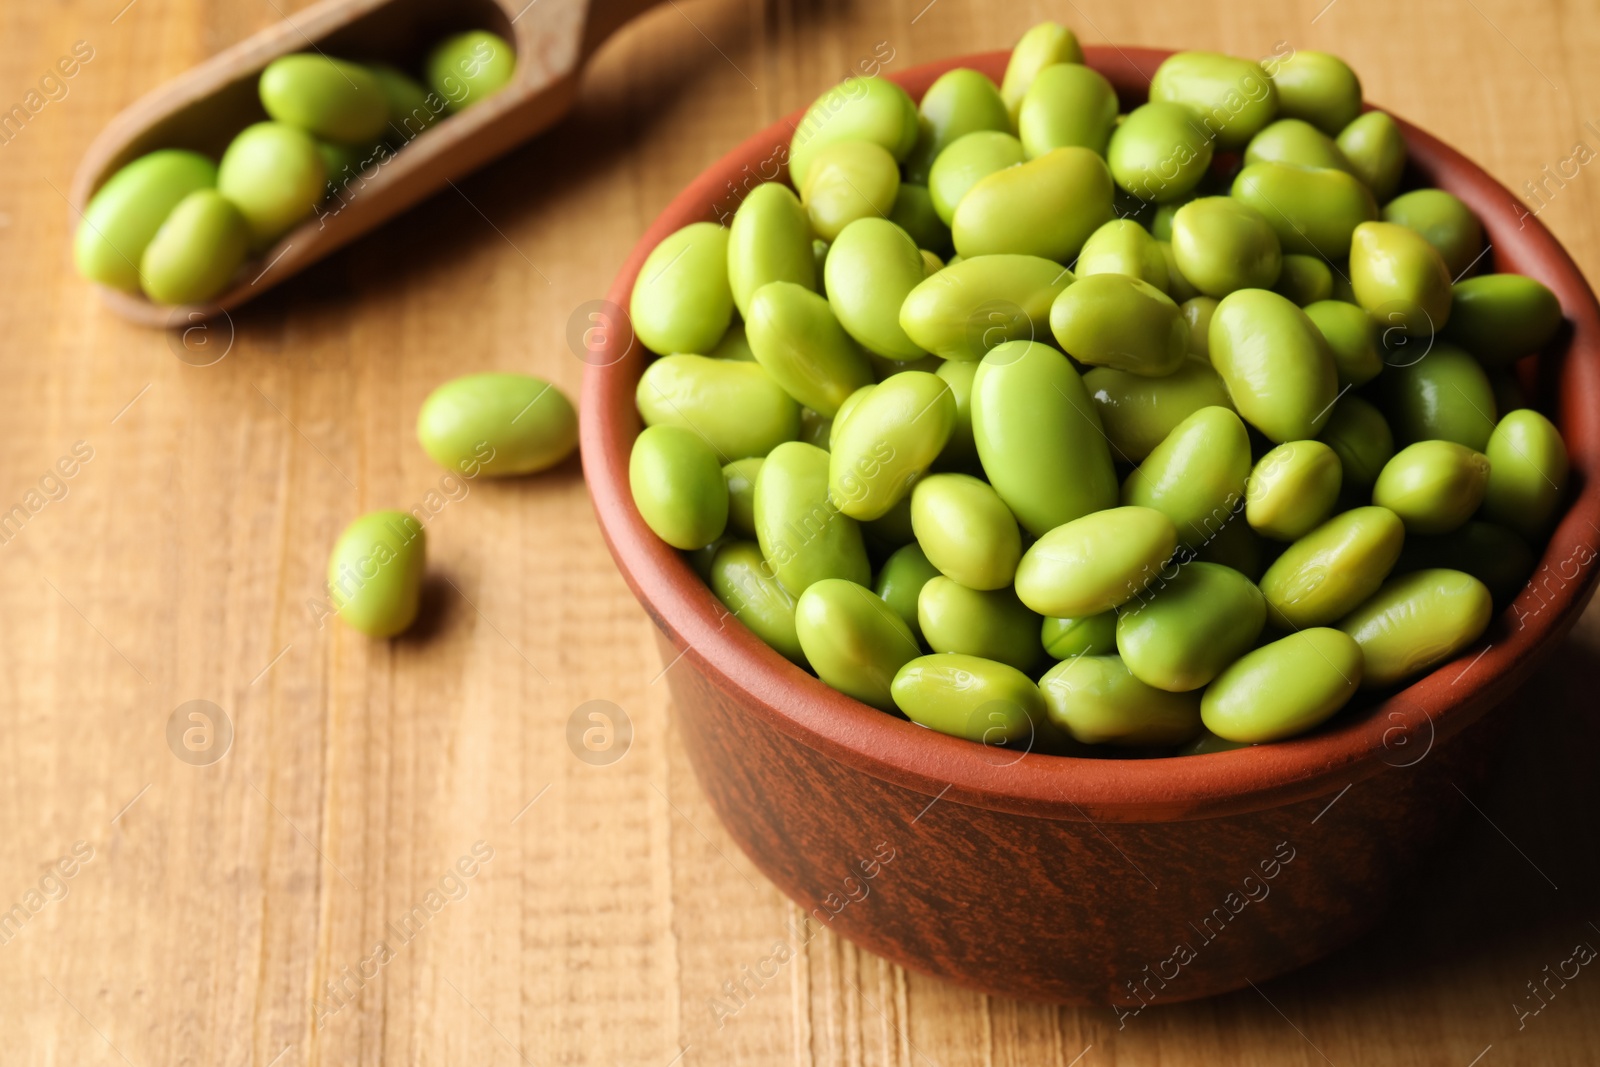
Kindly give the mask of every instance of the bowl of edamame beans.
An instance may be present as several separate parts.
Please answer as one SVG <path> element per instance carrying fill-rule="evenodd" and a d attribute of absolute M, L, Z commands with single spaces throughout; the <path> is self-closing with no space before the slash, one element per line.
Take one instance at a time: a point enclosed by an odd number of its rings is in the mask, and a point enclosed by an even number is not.
<path fill-rule="evenodd" d="M 590 355 L 580 420 L 585 467 L 602 528 L 623 574 L 654 620 L 685 746 L 710 800 L 742 849 L 821 926 L 904 965 L 998 995 L 1112 1005 L 1118 1015 L 1236 988 L 1317 959 L 1373 924 L 1400 879 L 1459 814 L 1462 788 L 1486 774 L 1504 703 L 1577 618 L 1594 588 L 1600 309 L 1570 257 L 1503 187 L 1453 149 L 1363 100 L 1358 76 L 1336 56 L 1283 48 L 1259 61 L 1208 53 L 1081 47 L 1069 29 L 1046 22 L 1007 51 L 848 80 L 720 159 L 666 208 L 621 269 Z"/>

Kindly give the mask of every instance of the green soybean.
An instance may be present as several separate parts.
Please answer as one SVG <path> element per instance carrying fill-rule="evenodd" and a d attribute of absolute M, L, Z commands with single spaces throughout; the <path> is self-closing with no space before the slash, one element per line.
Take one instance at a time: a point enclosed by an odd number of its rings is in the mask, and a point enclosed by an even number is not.
<path fill-rule="evenodd" d="M 1190 332 L 1189 349 L 1190 354 L 1208 365 L 1210 360 L 1209 339 L 1209 325 L 1220 300 L 1209 296 L 1199 295 L 1185 300 L 1179 305 Z"/>
<path fill-rule="evenodd" d="M 1570 466 L 1565 445 L 1558 429 L 1540 413 L 1530 409 L 1519 409 L 1504 415 L 1490 437 L 1485 450 L 1490 466 L 1483 504 L 1483 516 L 1537 543 L 1546 536 L 1564 500 Z"/>
<path fill-rule="evenodd" d="M 509 43 L 499 36 L 484 30 L 471 30 L 448 37 L 435 46 L 425 61 L 424 70 L 429 86 L 446 100 L 449 111 L 458 112 L 482 101 L 505 87 L 511 80 L 515 67 L 515 55 Z"/>
<path fill-rule="evenodd" d="M 912 341 L 900 324 L 899 311 L 906 298 L 925 278 L 923 261 L 914 241 L 899 227 L 885 219 L 866 218 L 850 224 L 833 240 L 824 273 L 827 298 L 843 328 L 869 351 L 895 360 L 911 360 L 923 356 L 925 351 Z"/>
<path fill-rule="evenodd" d="M 1285 254 L 1282 258 L 1282 265 L 1279 278 L 1272 289 L 1304 308 L 1319 302 L 1330 301 L 1333 293 L 1333 274 L 1327 263 L 1316 256 L 1300 254 Z"/>
<path fill-rule="evenodd" d="M 907 494 L 944 448 L 955 422 L 955 401 L 948 384 L 934 374 L 908 370 L 885 379 L 855 407 L 835 442 L 829 458 L 829 484 L 831 499 L 843 514 L 862 521 L 881 518 Z"/>
<path fill-rule="evenodd" d="M 1182 566 L 1173 580 L 1152 585 L 1150 595 L 1121 606 L 1117 614 L 1116 646 L 1128 670 L 1145 685 L 1169 692 L 1187 692 L 1207 686 L 1228 665 L 1253 647 L 1267 619 L 1264 596 L 1250 579 L 1234 569 L 1213 563 L 1191 562 Z"/>
<path fill-rule="evenodd" d="M 1169 283 L 1167 264 L 1161 245 L 1138 223 L 1130 219 L 1112 219 L 1096 229 L 1084 243 L 1075 267 L 1076 277 L 1099 274 L 1114 273 L 1140 279 L 1165 293 Z"/>
<path fill-rule="evenodd" d="M 860 219 L 875 218 L 886 219 L 892 210 L 898 195 L 900 181 L 898 164 L 886 149 L 870 141 L 840 141 L 822 147 L 814 154 L 801 195 L 813 231 L 822 239 L 834 242 L 845 227 Z"/>
<path fill-rule="evenodd" d="M 1051 721 L 1081 743 L 1127 746 L 1163 746 L 1180 744 L 1193 738 L 1201 730 L 1198 694 L 1162 691 L 1134 677 L 1121 657 L 1113 654 L 1078 655 L 1057 664 L 1041 678 L 1040 686 Z"/>
<path fill-rule="evenodd" d="M 942 269 L 944 264 L 940 256 L 949 253 L 953 246 L 949 229 L 939 217 L 932 201 L 931 194 L 925 186 L 901 181 L 889 218 L 912 238 L 928 263 L 930 274 Z"/>
<path fill-rule="evenodd" d="M 1163 61 L 1151 78 L 1149 96 L 1151 100 L 1181 104 L 1191 111 L 1208 134 L 1214 137 L 1218 148 L 1225 150 L 1241 149 L 1277 114 L 1277 95 L 1272 83 L 1259 63 L 1213 52 L 1186 51 L 1173 54 Z"/>
<path fill-rule="evenodd" d="M 388 99 L 379 81 L 368 68 L 320 54 L 303 53 L 278 57 L 261 72 L 258 89 L 262 105 L 273 120 L 298 127 L 320 139 L 346 144 L 372 143 L 388 125 L 390 114 Z"/>
<path fill-rule="evenodd" d="M 1176 301 L 1182 304 L 1200 295 L 1198 289 L 1189 282 L 1178 267 L 1175 254 L 1169 241 L 1161 240 L 1157 242 L 1166 270 L 1165 291 Z"/>
<path fill-rule="evenodd" d="M 1183 276 L 1202 293 L 1218 300 L 1239 289 L 1266 289 L 1275 283 L 1281 270 L 1282 248 L 1276 232 L 1258 210 L 1232 197 L 1202 197 L 1184 204 L 1173 216 L 1171 241 L 1176 262 Z"/>
<path fill-rule="evenodd" d="M 1040 617 L 1025 607 L 1010 587 L 982 590 L 971 589 L 943 575 L 928 581 L 920 591 L 918 605 L 918 625 L 924 639 L 934 652 L 967 654 L 1003 663 L 1025 672 L 1032 671 L 1043 657 Z"/>
<path fill-rule="evenodd" d="M 1064 355 L 1045 344 L 1015 340 L 996 347 L 985 356 L 973 381 L 972 418 L 975 443 L 986 477 L 1028 532 L 1039 537 L 1059 525 L 1116 504 L 1118 487 L 1108 444 L 1082 380 Z"/>
<path fill-rule="evenodd" d="M 1377 218 L 1377 207 L 1371 193 L 1359 180 L 1339 169 L 1310 169 L 1277 162 L 1259 162 L 1243 168 L 1232 185 L 1232 196 L 1257 210 L 1274 230 L 1285 252 L 1339 260 L 1351 254 L 1352 237 L 1358 226 Z"/>
<path fill-rule="evenodd" d="M 1339 456 L 1344 487 L 1360 489 L 1369 489 L 1394 453 L 1394 438 L 1386 420 L 1376 407 L 1362 397 L 1351 394 L 1343 396 L 1336 404 L 1319 438 Z"/>
<path fill-rule="evenodd" d="M 1306 120 L 1328 136 L 1335 136 L 1361 113 L 1362 87 L 1356 74 L 1344 61 L 1328 53 L 1308 50 L 1295 50 L 1290 56 L 1276 61 L 1263 61 L 1277 93 L 1280 115 Z"/>
<path fill-rule="evenodd" d="M 263 248 L 311 216 L 324 194 L 326 171 L 314 140 L 302 130 L 282 123 L 262 122 L 248 127 L 236 136 L 224 153 L 217 171 L 217 189 L 241 211 L 250 227 L 254 247 Z"/>
<path fill-rule="evenodd" d="M 1339 391 L 1333 355 L 1320 331 L 1305 312 L 1280 295 L 1261 289 L 1240 290 L 1222 298 L 1208 329 L 1211 363 L 1227 386 L 1231 400 L 1239 415 L 1275 443 L 1315 437 L 1327 420 Z"/>
<path fill-rule="evenodd" d="M 1122 486 L 1121 503 L 1154 509 L 1166 515 L 1175 525 L 1180 543 L 1193 547 L 1203 544 L 1229 519 L 1245 496 L 1247 481 L 1251 472 L 1250 442 L 1248 432 L 1237 414 L 1227 407 L 1215 406 L 1200 409 L 1177 426 L 1128 477 Z"/>
<path fill-rule="evenodd" d="M 896 709 L 890 688 L 901 666 L 920 655 L 921 649 L 906 623 L 872 590 L 844 579 L 830 578 L 812 583 L 798 599 L 795 612 L 796 631 L 806 658 L 824 684 L 885 712 Z"/>
<path fill-rule="evenodd" d="M 1350 164 L 1332 138 L 1312 124 L 1297 118 L 1283 118 L 1273 122 L 1256 134 L 1245 149 L 1244 162 L 1246 166 L 1264 162 L 1272 162 L 1304 168 L 1330 168 L 1350 173 Z"/>
<path fill-rule="evenodd" d="M 773 281 L 755 291 L 750 301 L 745 330 L 757 362 L 795 401 L 831 419 L 851 393 L 873 382 L 872 367 L 858 345 L 839 323 L 827 299 L 804 286 L 788 281 Z M 748 418 L 748 412 L 728 412 L 731 417 Z"/>
<path fill-rule="evenodd" d="M 392 147 L 397 149 L 412 141 L 435 122 L 445 106 L 444 99 L 432 94 L 411 76 L 389 65 L 371 62 L 365 66 L 377 81 L 387 103 L 388 116 L 383 139 Z"/>
<path fill-rule="evenodd" d="M 1092 399 L 1105 434 L 1117 458 L 1131 464 L 1144 460 L 1180 423 L 1204 407 L 1231 405 L 1221 379 L 1209 364 L 1190 355 L 1171 375 L 1151 377 L 1109 367 L 1097 367 L 1087 371 L 1082 380 Z"/>
<path fill-rule="evenodd" d="M 1451 279 L 1441 255 L 1423 236 L 1412 229 L 1389 222 L 1365 222 L 1355 228 L 1350 245 L 1349 268 L 1350 281 L 1357 302 L 1384 325 L 1398 327 L 1407 337 L 1433 337 L 1445 326 L 1451 311 Z"/>
<path fill-rule="evenodd" d="M 797 127 L 789 151 L 790 178 L 796 188 L 805 189 L 811 166 L 819 151 L 830 144 L 849 141 L 871 142 L 887 150 L 897 161 L 906 158 L 914 146 L 919 132 L 918 116 L 915 104 L 900 86 L 886 79 L 875 77 L 850 77 L 827 91 L 812 104 Z"/>
<path fill-rule="evenodd" d="M 487 373 L 459 377 L 438 387 L 424 400 L 417 418 L 417 437 L 424 451 L 443 468 L 470 476 L 512 476 L 545 470 L 563 461 L 578 445 L 578 418 L 572 403 L 555 385 L 535 376 L 511 373 Z"/>
<path fill-rule="evenodd" d="M 629 475 L 634 502 L 644 520 L 656 535 L 673 547 L 685 550 L 700 549 L 720 537 L 726 528 L 729 502 L 720 460 L 703 438 L 694 432 L 671 426 L 648 426 L 635 441 L 630 458 Z"/>
<path fill-rule="evenodd" d="M 942 75 L 928 88 L 918 107 L 919 131 L 916 144 L 903 163 L 908 181 L 925 185 L 934 160 L 952 143 L 969 133 L 980 131 L 1011 132 L 1011 117 L 994 83 L 981 72 L 967 68 L 957 68 Z"/>
<path fill-rule="evenodd" d="M 1100 73 L 1080 63 L 1058 63 L 1040 70 L 1022 101 L 1017 117 L 1018 135 L 1023 145 L 1026 158 L 1033 159 L 1059 147 L 1076 146 L 1104 154 L 1117 120 L 1118 101 L 1115 89 Z"/>
<path fill-rule="evenodd" d="M 166 148 L 145 155 L 122 167 L 98 189 L 88 203 L 74 235 L 74 260 L 79 273 L 90 281 L 126 291 L 140 290 L 139 266 L 148 245 L 177 204 L 196 191 L 216 186 L 217 166 L 199 153 Z"/>
<path fill-rule="evenodd" d="M 1460 277 L 1479 260 L 1484 250 L 1482 226 L 1478 219 L 1464 203 L 1451 194 L 1439 189 L 1418 189 L 1395 198 L 1385 205 L 1382 212 L 1383 221 L 1405 226 L 1418 232 L 1439 252 L 1451 277 Z"/>
<path fill-rule="evenodd" d="M 1445 331 L 1447 338 L 1466 348 L 1490 368 L 1505 368 L 1525 356 L 1534 354 L 1548 344 L 1562 324 L 1562 309 L 1555 295 L 1537 280 L 1518 274 L 1487 274 L 1457 282 L 1452 288 L 1451 317 Z"/>
<path fill-rule="evenodd" d="M 758 475 L 754 495 L 754 521 L 761 550 L 783 587 L 797 597 L 814 582 L 825 578 L 843 578 L 866 586 L 870 581 L 870 568 L 859 525 L 830 502 L 828 491 L 829 452 L 802 442 L 789 442 L 778 446 L 767 456 Z"/>
<path fill-rule="evenodd" d="M 1304 306 L 1304 311 L 1322 334 L 1332 354 L 1340 387 L 1362 385 L 1374 378 L 1383 370 L 1383 358 L 1379 351 L 1377 325 L 1367 311 L 1357 305 L 1334 299 L 1322 299 Z"/>
<path fill-rule="evenodd" d="M 156 303 L 175 305 L 206 301 L 226 289 L 245 257 L 250 239 L 249 226 L 234 204 L 214 190 L 201 188 L 179 202 L 146 247 L 141 262 L 140 273 L 145 294 Z"/>
<path fill-rule="evenodd" d="M 972 392 L 979 364 L 975 362 L 961 362 L 945 361 L 934 372 L 949 385 L 955 404 L 956 417 L 949 438 L 935 465 L 939 469 L 975 473 L 982 472 L 974 436 L 972 417 Z"/>
<path fill-rule="evenodd" d="M 1073 274 L 1052 261 L 1035 256 L 1017 255 L 988 255 L 963 260 L 920 282 L 905 298 L 899 310 L 899 325 L 914 344 L 947 360 L 976 361 L 998 344 L 1019 339 L 1030 340 L 1047 335 L 1051 307 L 1057 296 L 1075 280 Z"/>
<path fill-rule="evenodd" d="M 1042 22 L 1030 28 L 1014 47 L 1002 79 L 1001 96 L 1013 121 L 1017 121 L 1023 103 L 1033 84 L 1042 72 L 1057 64 L 1084 64 L 1084 55 L 1073 31 L 1054 22 Z"/>
<path fill-rule="evenodd" d="M 723 473 L 729 496 L 728 530 L 746 539 L 754 539 L 756 535 L 754 516 L 754 487 L 764 460 L 760 457 L 747 457 L 724 465 Z"/>
<path fill-rule="evenodd" d="M 1399 517 L 1387 508 L 1366 506 L 1340 513 L 1290 545 L 1267 570 L 1258 585 L 1266 598 L 1272 623 L 1283 629 L 1331 625 L 1375 592 L 1396 564 L 1407 532 Z"/>
<path fill-rule="evenodd" d="M 956 472 L 929 475 L 917 483 L 911 495 L 911 524 L 917 540 L 929 559 L 943 574 L 972 590 L 997 590 L 1011 585 L 1021 553 L 1021 535 L 1014 517 L 991 485 L 977 478 Z"/>
<path fill-rule="evenodd" d="M 1252 530 L 1242 512 L 1237 512 L 1220 526 L 1211 537 L 1195 550 L 1195 559 L 1201 562 L 1221 564 L 1238 571 L 1253 581 L 1259 580 L 1268 561 L 1264 541 Z"/>
<path fill-rule="evenodd" d="M 710 568 L 709 585 L 727 609 L 765 643 L 791 661 L 802 666 L 806 665 L 806 658 L 797 633 L 796 600 L 776 579 L 757 545 L 748 541 L 732 541 L 721 546 L 714 555 Z"/>
<path fill-rule="evenodd" d="M 636 337 L 648 348 L 660 354 L 701 354 L 711 351 L 727 332 L 735 308 L 728 272 L 729 229 L 716 224 L 705 222 L 691 224 L 664 238 L 648 256 L 640 270 L 630 298 L 629 314 Z"/>
<path fill-rule="evenodd" d="M 1246 493 L 1246 519 L 1253 530 L 1276 541 L 1294 541 L 1304 536 L 1328 519 L 1335 509 L 1342 485 L 1342 468 L 1339 456 L 1325 443 L 1314 440 L 1299 440 L 1279 445 L 1262 457 L 1251 473 Z"/>
<path fill-rule="evenodd" d="M 741 317 L 749 318 L 748 308 L 755 292 L 770 281 L 787 281 L 814 291 L 818 288 L 809 219 L 804 208 L 791 190 L 780 182 L 765 182 L 748 194 L 735 213 L 728 234 L 728 277 L 734 303 Z"/>
<path fill-rule="evenodd" d="M 1201 699 L 1201 716 L 1206 728 L 1224 740 L 1251 743 L 1279 740 L 1309 731 L 1337 713 L 1357 691 L 1362 679 L 1362 652 L 1357 642 L 1339 630 L 1320 627 L 1295 633 L 1250 652 L 1229 666 L 1207 689 Z"/>
<path fill-rule="evenodd" d="M 1402 445 L 1433 439 L 1453 441 L 1479 452 L 1484 450 L 1495 426 L 1496 406 L 1492 384 L 1479 363 L 1461 348 L 1443 342 L 1434 344 L 1424 356 L 1412 363 L 1394 363 L 1380 381 L 1381 402 L 1396 439 Z"/>
<path fill-rule="evenodd" d="M 1449 660 L 1483 633 L 1493 612 L 1491 592 L 1477 579 L 1458 570 L 1427 569 L 1391 578 L 1375 594 L 1340 623 L 1340 629 L 1351 636 L 1360 647 L 1363 661 L 1363 685 L 1372 688 L 1388 687 Z"/>
<path fill-rule="evenodd" d="M 964 257 L 1005 253 L 1035 255 L 1062 263 L 1071 262 L 1089 235 L 1112 215 L 1112 180 L 1104 160 L 1088 148 L 1068 147 L 1055 149 L 1035 159 L 989 174 L 971 187 L 956 207 L 952 225 L 955 248 Z"/>
<path fill-rule="evenodd" d="M 912 659 L 898 671 L 890 689 L 896 704 L 912 722 L 936 731 L 993 746 L 1032 740 L 1045 721 L 1044 696 L 1027 675 L 1009 665 L 971 655 L 944 653 Z"/>
<path fill-rule="evenodd" d="M 1139 199 L 1161 203 L 1182 198 L 1199 184 L 1206 174 L 1212 159 L 1212 141 L 1191 110 L 1175 103 L 1150 102 L 1133 109 L 1111 134 L 1105 153 L 1110 172 L 1118 187 Z"/>
<path fill-rule="evenodd" d="M 940 576 L 940 572 L 928 559 L 920 545 L 913 542 L 904 545 L 891 554 L 880 569 L 874 588 L 878 595 L 905 621 L 920 642 L 922 638 L 917 616 L 920 593 L 929 580 Z"/>
<path fill-rule="evenodd" d="M 1120 274 L 1098 274 L 1080 278 L 1057 296 L 1050 313 L 1051 331 L 1066 352 L 1081 363 L 1109 367 L 1147 376 L 1166 376 L 1179 368 L 1187 356 L 1189 332 L 1177 304 L 1159 289 L 1142 280 Z"/>
<path fill-rule="evenodd" d="M 1116 612 L 1110 611 L 1090 616 L 1069 618 L 1054 617 L 1044 618 L 1041 628 L 1041 640 L 1047 656 L 1058 661 L 1085 655 L 1104 655 L 1116 652 Z"/>
<path fill-rule="evenodd" d="M 426 557 L 426 533 L 416 518 L 406 512 L 386 511 L 369 512 L 348 524 L 330 554 L 327 576 L 329 591 L 339 617 L 355 630 L 372 637 L 394 637 L 410 627 L 418 615 Z"/>
<path fill-rule="evenodd" d="M 808 407 L 801 407 L 801 431 L 799 440 L 826 450 L 830 448 L 832 439 L 832 419 L 827 417 Z"/>
<path fill-rule="evenodd" d="M 797 439 L 802 431 L 800 407 L 758 363 L 693 355 L 670 355 L 653 361 L 645 370 L 636 389 L 636 403 L 645 425 L 672 425 L 702 434 L 723 463 L 753 456 L 764 456 L 781 443 Z"/>
<path fill-rule="evenodd" d="M 1001 170 L 1021 164 L 1026 157 L 1021 141 L 1006 131 L 976 131 L 960 137 L 939 154 L 928 171 L 928 188 L 936 213 L 946 226 L 952 225 L 957 207 L 974 186 L 982 179 Z"/>
<path fill-rule="evenodd" d="M 1502 526 L 1487 522 L 1470 521 L 1450 533 L 1436 537 L 1409 536 L 1394 573 L 1406 573 L 1428 568 L 1442 567 L 1465 572 L 1480 580 L 1490 590 L 1495 604 L 1502 607 L 1510 603 L 1525 586 L 1535 567 L 1536 559 L 1533 551 L 1521 536 Z"/>
<path fill-rule="evenodd" d="M 1123 506 L 1096 512 L 1058 526 L 1039 538 L 1021 557 L 1014 584 L 1020 600 L 1039 615 L 1059 617 L 1090 615 L 1110 610 L 1139 595 L 1159 575 L 1178 544 L 1178 531 L 1164 513 L 1147 507 Z"/>
<path fill-rule="evenodd" d="M 1386 202 L 1393 196 L 1404 170 L 1406 159 L 1405 139 L 1394 120 L 1383 111 L 1370 111 L 1352 120 L 1337 136 L 1336 143 L 1350 163 L 1352 170 L 1369 188 L 1378 202 Z"/>

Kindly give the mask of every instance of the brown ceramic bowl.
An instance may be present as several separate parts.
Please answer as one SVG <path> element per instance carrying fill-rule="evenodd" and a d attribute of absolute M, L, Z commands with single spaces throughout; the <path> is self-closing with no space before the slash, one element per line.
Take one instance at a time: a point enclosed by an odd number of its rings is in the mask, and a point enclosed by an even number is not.
<path fill-rule="evenodd" d="M 652 535 L 630 501 L 628 455 L 640 426 L 632 398 L 648 354 L 623 330 L 608 337 L 584 380 L 582 458 L 601 526 L 623 575 L 657 625 L 682 735 L 701 784 L 732 836 L 766 875 L 824 926 L 897 963 L 989 993 L 1064 1002 L 1138 1007 L 1220 993 L 1306 964 L 1353 938 L 1378 918 L 1401 878 L 1453 819 L 1494 746 L 1494 711 L 1559 643 L 1593 592 L 1600 517 L 1600 308 L 1576 266 L 1548 231 L 1482 169 L 1424 132 L 1403 123 L 1416 179 L 1452 191 L 1482 218 L 1496 269 L 1534 275 L 1557 293 L 1569 323 L 1551 350 L 1523 363 L 1525 386 L 1562 428 L 1572 459 L 1572 504 L 1545 550 L 1533 582 L 1464 655 L 1367 710 L 1345 713 L 1316 733 L 1289 741 L 1205 756 L 1135 760 L 1021 756 L 934 733 L 838 694 L 769 649 L 726 611 L 680 555 Z M 645 233 L 615 280 L 608 299 L 625 308 L 640 264 L 659 240 L 681 226 L 730 213 L 745 185 L 776 176 L 798 112 L 744 142 L 689 185 Z M 1091 47 L 1087 62 L 1107 76 L 1128 106 L 1140 102 L 1164 51 Z M 1008 55 L 997 52 L 930 63 L 894 77 L 917 99 L 940 73 L 960 64 L 1000 78 Z"/>

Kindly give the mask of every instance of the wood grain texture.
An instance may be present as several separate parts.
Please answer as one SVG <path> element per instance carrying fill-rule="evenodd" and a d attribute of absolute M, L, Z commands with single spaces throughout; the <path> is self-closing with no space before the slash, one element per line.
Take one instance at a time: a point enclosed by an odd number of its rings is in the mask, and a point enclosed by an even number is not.
<path fill-rule="evenodd" d="M 1600 182 L 1574 146 L 1600 149 L 1600 20 L 1587 5 L 1500 0 L 1042 3 L 679 0 L 646 16 L 599 53 L 571 118 L 543 138 L 350 247 L 184 346 L 111 317 L 70 272 L 66 188 L 81 153 L 110 116 L 152 86 L 302 6 L 283 0 L 68 0 L 0 6 L 0 109 L 39 89 L 42 107 L 0 137 L 0 506 L 42 504 L 0 547 L 0 731 L 10 758 L 0 785 L 0 912 L 20 902 L 28 916 L 0 945 L 0 1062 L 7 1064 L 700 1064 L 1000 1065 L 1587 1064 L 1600 1037 L 1600 975 L 1549 978 L 1581 941 L 1600 947 L 1593 679 L 1600 666 L 1600 617 L 1591 611 L 1560 660 L 1527 691 L 1501 777 L 1470 797 L 1479 811 L 1377 932 L 1323 963 L 1252 990 L 1130 1019 L 982 997 L 902 972 L 824 931 L 719 1019 L 710 1004 L 773 953 L 801 912 L 761 878 L 723 832 L 688 769 L 648 622 L 609 563 L 574 462 L 544 478 L 446 493 L 411 433 L 418 403 L 438 381 L 472 369 L 530 369 L 575 391 L 582 368 L 564 339 L 572 310 L 600 294 L 638 233 L 683 183 L 754 128 L 805 102 L 887 42 L 898 64 L 1004 45 L 1045 16 L 1071 22 L 1086 40 L 1266 53 L 1279 40 L 1348 56 L 1374 97 L 1478 159 L 1513 190 L 1543 181 L 1544 219 L 1592 277 L 1600 275 Z M 418 633 L 394 644 L 369 644 L 308 610 L 335 535 L 360 510 L 423 503 L 436 490 L 427 616 Z M 176 760 L 165 739 L 169 715 L 193 698 L 220 704 L 237 731 L 227 756 L 203 768 Z M 626 757 L 607 767 L 580 762 L 565 740 L 573 709 L 596 698 L 625 708 L 634 732 Z M 63 86 L 39 82 L 81 40 L 94 54 Z M 469 879 L 448 874 L 479 840 L 494 853 Z M 94 455 L 69 478 L 46 477 L 80 440 Z M 227 357 L 197 367 L 201 341 Z M 46 874 L 64 856 L 71 879 Z"/>

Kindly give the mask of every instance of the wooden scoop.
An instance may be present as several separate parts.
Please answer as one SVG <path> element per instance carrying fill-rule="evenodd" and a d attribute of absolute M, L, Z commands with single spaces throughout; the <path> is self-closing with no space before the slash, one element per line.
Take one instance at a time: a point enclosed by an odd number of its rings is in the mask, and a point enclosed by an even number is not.
<path fill-rule="evenodd" d="M 558 121 L 575 100 L 578 78 L 587 60 L 614 31 L 659 0 L 323 0 L 227 50 L 156 89 L 119 114 L 91 144 L 75 176 L 70 195 L 78 223 L 92 194 L 123 165 L 157 148 L 189 148 L 216 159 L 238 131 L 267 117 L 257 95 L 258 76 L 267 64 L 286 53 L 320 51 L 335 58 L 387 62 L 416 75 L 428 50 L 445 36 L 467 29 L 488 29 L 509 41 L 517 54 L 513 80 L 500 91 L 457 114 L 441 118 L 381 164 L 350 181 L 313 216 L 243 267 L 233 286 L 209 303 L 179 307 L 159 305 L 138 294 L 97 286 L 113 311 L 142 325 L 186 325 L 215 316 L 262 293 Z"/>

